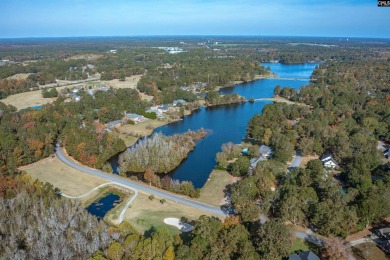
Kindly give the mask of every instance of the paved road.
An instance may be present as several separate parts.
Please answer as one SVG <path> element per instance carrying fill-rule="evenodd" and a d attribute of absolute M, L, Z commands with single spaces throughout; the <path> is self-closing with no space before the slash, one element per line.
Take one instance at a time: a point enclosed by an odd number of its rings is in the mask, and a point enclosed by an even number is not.
<path fill-rule="evenodd" d="M 290 168 L 299 167 L 300 163 L 301 163 L 302 157 L 296 154 L 293 161 L 292 162 L 290 166 Z"/>
<path fill-rule="evenodd" d="M 224 216 L 225 214 L 220 208 L 209 205 L 176 195 L 160 190 L 150 186 L 145 186 L 122 178 L 116 175 L 104 173 L 98 170 L 93 169 L 82 166 L 77 164 L 70 160 L 63 154 L 61 149 L 58 144 L 56 147 L 56 154 L 59 159 L 64 163 L 71 167 L 84 172 L 115 182 L 122 184 L 126 187 L 131 188 L 151 194 L 166 199 L 192 207 L 209 212 L 215 214 L 219 215 Z"/>
<path fill-rule="evenodd" d="M 99 185 L 86 193 L 82 195 L 76 196 L 72 196 L 61 193 L 61 195 L 67 198 L 74 199 L 81 198 L 85 196 L 86 196 L 102 187 L 112 185 L 117 185 L 131 190 L 134 191 L 134 195 L 131 198 L 126 204 L 122 210 L 119 217 L 119 224 L 123 222 L 125 213 L 128 208 L 138 195 L 138 190 L 135 189 L 126 185 L 116 182 L 110 182 Z"/>

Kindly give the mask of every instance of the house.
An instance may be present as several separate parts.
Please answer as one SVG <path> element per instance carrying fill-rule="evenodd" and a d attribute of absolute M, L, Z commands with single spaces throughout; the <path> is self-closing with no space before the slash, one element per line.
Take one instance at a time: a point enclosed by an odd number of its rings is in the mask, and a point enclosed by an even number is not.
<path fill-rule="evenodd" d="M 390 238 L 390 227 L 385 227 L 387 228 L 378 229 L 376 232 L 378 236 L 382 238 L 387 239 L 389 240 Z"/>
<path fill-rule="evenodd" d="M 383 153 L 384 157 L 388 159 L 389 157 L 390 159 L 390 148 L 386 148 L 388 149 L 385 149 Z"/>
<path fill-rule="evenodd" d="M 320 260 L 320 259 L 316 254 L 311 251 L 303 251 L 298 254 L 296 253 L 290 255 L 288 259 L 291 260 Z"/>
<path fill-rule="evenodd" d="M 96 89 L 106 92 L 107 91 L 110 89 L 109 87 L 103 84 L 98 84 L 100 85 L 96 85 Z"/>
<path fill-rule="evenodd" d="M 162 110 L 160 109 L 150 109 L 145 112 L 150 113 L 155 113 L 157 117 L 161 117 L 163 114 Z"/>
<path fill-rule="evenodd" d="M 329 168 L 335 168 L 337 166 L 337 162 L 335 161 L 334 160 L 332 154 L 329 152 L 328 152 L 324 154 L 320 157 L 320 159 L 322 162 L 324 166 L 324 167 Z"/>
<path fill-rule="evenodd" d="M 185 91 L 189 91 L 189 88 L 186 86 L 180 86 L 179 89 Z"/>
<path fill-rule="evenodd" d="M 390 240 L 386 240 L 386 241 L 379 242 L 378 244 L 381 249 L 387 254 L 390 254 Z"/>
<path fill-rule="evenodd" d="M 261 145 L 259 148 L 259 154 L 264 158 L 269 158 L 271 155 L 273 151 L 271 147 L 270 149 L 270 147 L 265 145 Z"/>
<path fill-rule="evenodd" d="M 82 98 L 75 93 L 73 91 L 71 94 L 72 101 L 73 99 L 75 102 L 79 102 L 81 99 Z"/>
<path fill-rule="evenodd" d="M 169 110 L 169 106 L 167 105 L 162 105 L 157 108 L 157 109 L 161 110 L 163 113 L 167 112 Z"/>
<path fill-rule="evenodd" d="M 173 101 L 173 106 L 175 106 L 180 105 L 178 104 L 185 105 L 187 102 L 185 100 L 181 99 L 178 99 Z"/>
<path fill-rule="evenodd" d="M 121 125 L 121 120 L 118 120 L 110 122 L 105 125 L 106 127 L 106 132 L 108 128 L 110 130 L 113 128 L 117 127 Z"/>
<path fill-rule="evenodd" d="M 144 116 L 132 113 L 131 114 L 127 114 L 125 115 L 128 120 L 131 120 L 136 123 L 139 122 L 141 122 L 145 120 L 145 117 Z"/>
<path fill-rule="evenodd" d="M 262 157 L 258 157 L 256 158 L 252 158 L 250 161 L 250 165 L 249 170 L 250 172 L 254 170 L 259 162 L 261 161 L 265 161 L 266 159 Z"/>

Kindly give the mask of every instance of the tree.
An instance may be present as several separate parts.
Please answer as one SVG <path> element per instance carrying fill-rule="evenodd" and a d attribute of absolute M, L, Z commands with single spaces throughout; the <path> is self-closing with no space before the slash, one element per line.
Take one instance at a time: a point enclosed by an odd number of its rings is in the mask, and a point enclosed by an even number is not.
<path fill-rule="evenodd" d="M 287 226 L 283 223 L 278 221 L 270 220 L 256 229 L 255 236 L 255 240 L 254 244 L 262 259 L 278 259 L 282 257 L 287 257 L 289 254 L 291 246 L 293 241 L 292 236 Z"/>
<path fill-rule="evenodd" d="M 344 241 L 340 238 L 336 237 L 331 237 L 324 241 L 322 255 L 323 258 L 329 260 L 344 260 L 349 259 L 350 255 L 351 257 L 351 252 L 349 248 L 344 245 Z"/>
<path fill-rule="evenodd" d="M 244 156 L 240 156 L 233 164 L 231 170 L 231 174 L 235 176 L 242 176 L 248 173 L 248 170 L 250 165 L 250 161 L 248 157 Z"/>
<path fill-rule="evenodd" d="M 281 87 L 280 85 L 277 85 L 274 90 L 274 96 L 279 96 L 280 95 Z"/>
<path fill-rule="evenodd" d="M 107 254 L 108 259 L 113 260 L 119 260 L 121 259 L 124 252 L 122 245 L 118 242 L 114 241 L 116 242 L 110 243 L 112 244 L 108 247 Z"/>
<path fill-rule="evenodd" d="M 175 254 L 173 246 L 169 246 L 164 253 L 163 260 L 174 260 L 175 258 Z"/>
<path fill-rule="evenodd" d="M 154 183 L 157 176 L 155 174 L 152 168 L 148 168 L 145 172 L 144 175 L 144 179 L 150 183 L 148 184 L 150 184 Z"/>

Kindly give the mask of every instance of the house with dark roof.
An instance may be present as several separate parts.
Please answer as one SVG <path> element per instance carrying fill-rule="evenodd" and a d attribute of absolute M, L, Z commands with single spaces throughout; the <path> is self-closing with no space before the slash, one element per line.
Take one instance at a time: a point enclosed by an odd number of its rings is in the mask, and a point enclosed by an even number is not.
<path fill-rule="evenodd" d="M 390 227 L 385 227 L 387 228 L 382 228 L 377 230 L 376 232 L 378 236 L 384 239 L 388 239 L 389 241 L 390 237 Z"/>
<path fill-rule="evenodd" d="M 390 148 L 386 148 L 388 149 L 385 149 L 383 153 L 384 157 L 388 159 L 389 157 L 390 159 Z"/>
<path fill-rule="evenodd" d="M 325 153 L 320 157 L 320 159 L 322 162 L 324 166 L 324 167 L 329 168 L 335 168 L 337 166 L 337 162 L 333 159 L 333 155 L 329 152 Z"/>
<path fill-rule="evenodd" d="M 305 251 L 303 252 L 298 253 L 300 254 L 295 253 L 290 255 L 288 259 L 291 260 L 320 260 L 320 259 L 316 254 L 311 251 Z"/>

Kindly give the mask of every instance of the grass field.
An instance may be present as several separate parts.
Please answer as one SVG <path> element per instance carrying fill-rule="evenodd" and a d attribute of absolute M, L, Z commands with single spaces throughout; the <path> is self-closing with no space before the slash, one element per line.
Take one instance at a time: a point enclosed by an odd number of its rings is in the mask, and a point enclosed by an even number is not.
<path fill-rule="evenodd" d="M 290 253 L 301 251 L 306 251 L 310 250 L 310 249 L 307 243 L 304 239 L 296 238 L 294 241 L 292 248 L 290 249 Z"/>
<path fill-rule="evenodd" d="M 58 158 L 54 157 L 55 158 L 48 158 L 27 166 L 20 168 L 25 171 L 35 179 L 39 179 L 40 181 L 47 182 L 51 183 L 54 187 L 57 187 L 64 193 L 71 196 L 78 196 L 84 194 L 99 185 L 108 182 L 108 181 L 102 178 L 79 171 L 68 166 L 62 163 Z M 81 198 L 80 201 L 84 203 L 90 199 L 104 191 L 100 191 L 100 190 L 92 193 L 88 196 Z"/>
<path fill-rule="evenodd" d="M 147 119 L 146 121 L 138 123 L 134 125 L 127 124 L 118 128 L 121 135 L 121 137 L 125 137 L 129 136 L 138 137 L 146 136 L 151 134 L 155 128 L 159 127 L 168 123 L 170 122 L 166 119 L 158 120 Z"/>
<path fill-rule="evenodd" d="M 238 180 L 238 178 L 231 175 L 227 172 L 222 170 L 213 170 L 208 180 L 204 186 L 201 190 L 200 196 L 198 200 L 205 203 L 219 207 L 224 204 L 225 200 L 225 195 L 224 191 L 227 185 L 231 184 Z"/>
<path fill-rule="evenodd" d="M 165 228 L 173 235 L 181 233 L 176 227 L 166 225 L 163 221 L 165 218 L 172 217 L 180 218 L 184 216 L 190 220 L 194 220 L 198 219 L 202 215 L 210 215 L 205 212 L 200 210 L 171 201 L 167 200 L 164 205 L 160 203 L 160 199 L 156 196 L 153 200 L 149 200 L 148 195 L 140 193 L 137 198 L 130 207 L 127 211 L 125 215 L 125 219 L 136 228 L 139 232 L 143 233 L 153 227 L 158 230 Z"/>

